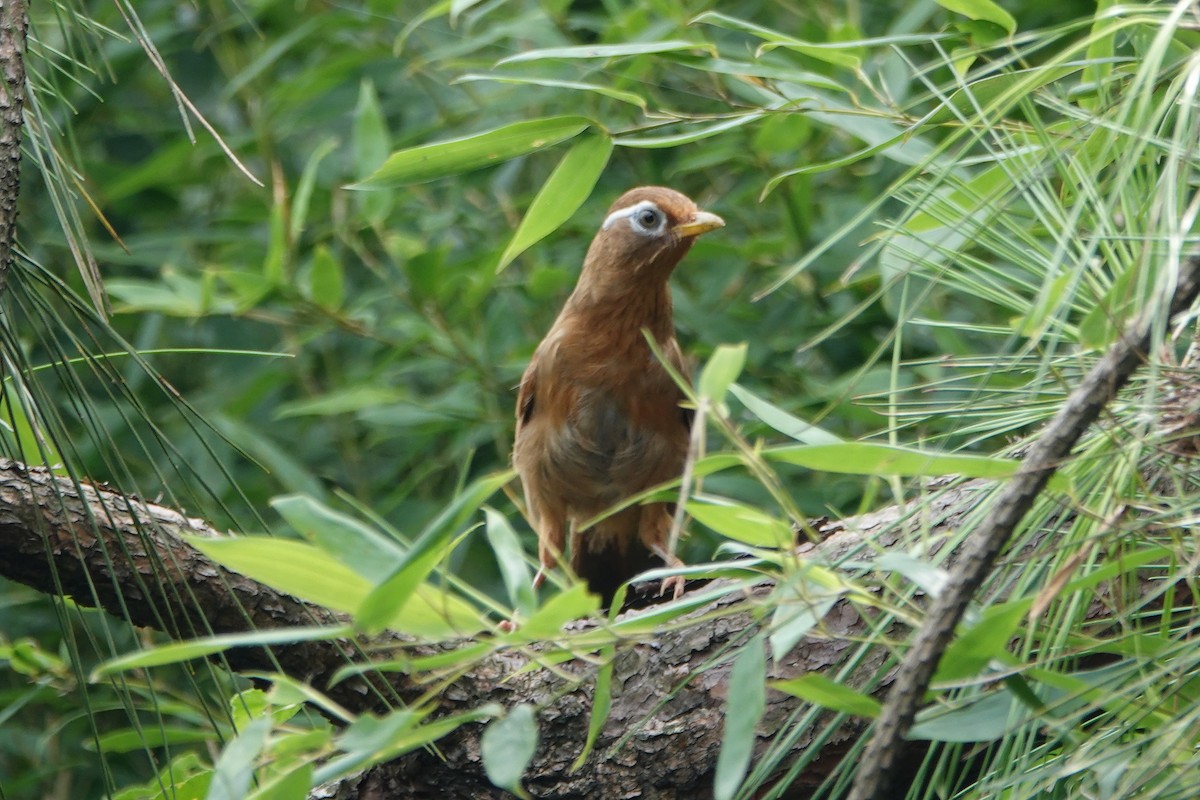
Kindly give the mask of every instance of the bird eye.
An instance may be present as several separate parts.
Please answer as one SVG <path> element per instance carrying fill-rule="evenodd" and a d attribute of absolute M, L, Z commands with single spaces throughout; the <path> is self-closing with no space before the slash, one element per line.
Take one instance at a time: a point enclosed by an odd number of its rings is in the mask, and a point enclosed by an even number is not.
<path fill-rule="evenodd" d="M 653 231 L 659 226 L 660 220 L 660 212 L 652 208 L 646 208 L 638 211 L 634 218 L 638 226 L 647 231 Z"/>

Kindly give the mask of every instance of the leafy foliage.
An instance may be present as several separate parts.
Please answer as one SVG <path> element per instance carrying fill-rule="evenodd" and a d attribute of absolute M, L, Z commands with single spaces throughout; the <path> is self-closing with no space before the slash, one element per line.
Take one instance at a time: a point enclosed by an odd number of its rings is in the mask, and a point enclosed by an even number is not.
<path fill-rule="evenodd" d="M 612 662 L 625 638 L 685 626 L 682 615 L 771 575 L 778 587 L 755 611 L 763 626 L 728 654 L 741 678 L 713 788 L 721 797 L 777 797 L 818 752 L 792 758 L 791 743 L 839 724 L 822 710 L 870 716 L 879 674 L 848 680 L 884 637 L 850 646 L 842 673 L 775 685 L 809 702 L 754 760 L 748 746 L 761 705 L 766 657 L 788 653 L 838 601 L 887 620 L 918 621 L 915 592 L 937 592 L 948 542 L 932 541 L 909 553 L 860 552 L 847 564 L 804 563 L 781 548 L 810 514 L 845 515 L 890 501 L 929 502 L 916 477 L 1011 475 L 1025 439 L 1197 242 L 1200 44 L 1186 5 L 997 5 L 987 0 L 796 9 L 785 3 L 458 3 L 314 7 L 265 0 L 231 11 L 152 2 L 78 8 L 34 20 L 33 85 L 21 238 L 27 256 L 5 286 L 5 454 L 180 505 L 251 536 L 198 544 L 215 559 L 277 587 L 352 615 L 360 630 L 396 629 L 431 643 L 489 633 L 435 664 L 400 658 L 377 668 L 434 674 L 463 670 L 501 648 L 537 648 L 545 664 L 586 655 L 597 685 L 591 744 L 608 711 Z M 937 700 L 913 734 L 935 742 L 909 795 L 1166 797 L 1195 781 L 1194 649 L 1187 646 L 1192 600 L 1174 587 L 1194 560 L 1195 482 L 1185 425 L 1195 361 L 1167 346 L 1053 486 L 943 663 Z M 653 612 L 564 633 L 564 623 L 597 612 L 596 600 L 570 583 L 532 596 L 517 505 L 504 499 L 514 383 L 566 292 L 602 208 L 625 187 L 671 183 L 722 213 L 728 228 L 698 246 L 674 282 L 681 339 L 702 363 L 695 399 L 711 424 L 690 497 L 689 563 L 738 552 L 746 561 L 693 568 L 731 578 Z M 234 644 L 219 637 L 155 648 L 110 618 L 3 586 L 3 603 L 22 614 L 0 637 L 6 707 L 38 709 L 0 749 L 6 792 L 49 796 L 238 796 L 301 797 L 311 785 L 427 745 L 462 724 L 490 720 L 483 748 L 489 776 L 516 791 L 537 737 L 535 708 L 483 708 L 432 719 L 436 699 L 334 728 L 310 708 L 337 712 L 319 691 L 271 674 L 266 693 L 199 659 Z M 99 753 L 54 776 L 33 766 L 89 737 Z M 988 510 L 985 494 L 953 537 L 963 538 Z M 842 794 L 852 757 L 817 796 Z M 217 759 L 190 749 L 197 741 L 225 745 Z M 103 321 L 96 264 L 114 313 Z M 289 632 L 334 638 L 344 629 Z M 1153 567 L 1157 589 L 1136 580 Z"/>

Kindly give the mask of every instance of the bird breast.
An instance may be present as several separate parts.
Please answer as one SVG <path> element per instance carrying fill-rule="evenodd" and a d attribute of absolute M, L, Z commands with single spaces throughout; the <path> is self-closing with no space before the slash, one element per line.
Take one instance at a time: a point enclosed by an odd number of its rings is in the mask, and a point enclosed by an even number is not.
<path fill-rule="evenodd" d="M 686 432 L 677 417 L 673 425 L 664 426 L 654 418 L 638 419 L 640 408 L 619 401 L 603 389 L 580 389 L 571 412 L 556 431 L 549 437 L 546 464 L 548 474 L 557 477 L 580 507 L 573 510 L 582 515 L 598 514 L 619 501 L 678 475 L 682 467 L 681 440 L 685 442 Z"/>

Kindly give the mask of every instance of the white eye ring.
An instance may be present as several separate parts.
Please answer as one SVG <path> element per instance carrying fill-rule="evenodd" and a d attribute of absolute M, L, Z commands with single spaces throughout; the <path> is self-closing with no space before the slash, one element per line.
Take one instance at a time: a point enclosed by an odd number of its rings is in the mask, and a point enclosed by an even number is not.
<path fill-rule="evenodd" d="M 636 232 L 642 235 L 657 235 L 662 233 L 666 225 L 666 216 L 654 201 L 645 200 L 631 206 L 619 209 L 611 213 L 603 223 L 602 229 L 607 230 L 620 219 L 628 219 L 630 227 Z"/>

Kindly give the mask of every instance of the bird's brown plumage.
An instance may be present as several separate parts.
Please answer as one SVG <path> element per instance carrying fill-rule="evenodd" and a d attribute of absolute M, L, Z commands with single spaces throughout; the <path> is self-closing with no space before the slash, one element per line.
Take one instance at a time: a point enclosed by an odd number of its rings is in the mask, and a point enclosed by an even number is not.
<path fill-rule="evenodd" d="M 540 580 L 566 550 L 569 532 L 571 569 L 608 603 L 619 585 L 660 560 L 673 565 L 680 562 L 667 548 L 671 519 L 671 504 L 657 503 L 630 506 L 583 530 L 580 526 L 627 498 L 680 475 L 687 455 L 690 414 L 681 407 L 682 393 L 649 348 L 642 330 L 648 330 L 674 370 L 685 375 L 685 364 L 675 338 L 668 278 L 698 235 L 724 225 L 718 216 L 701 211 L 688 197 L 665 187 L 641 187 L 625 193 L 614 203 L 589 248 L 577 286 L 536 351 L 522 379 L 517 402 L 517 428 L 513 460 L 523 484 L 528 512 L 539 538 Z"/>

